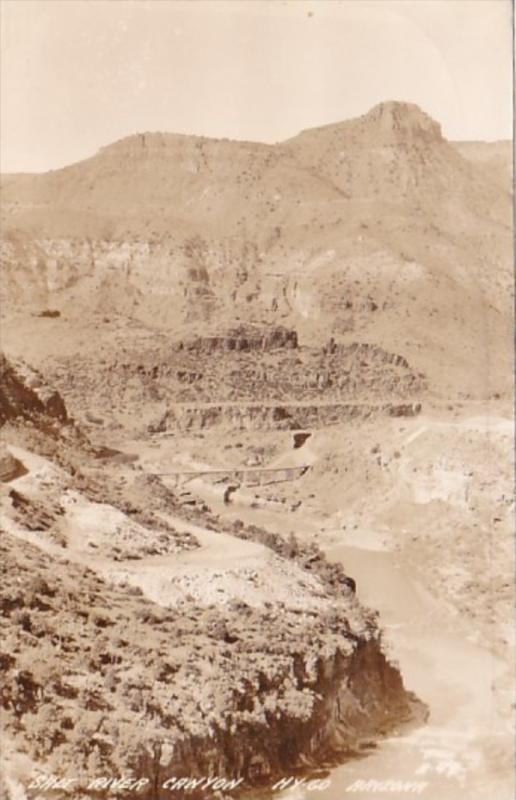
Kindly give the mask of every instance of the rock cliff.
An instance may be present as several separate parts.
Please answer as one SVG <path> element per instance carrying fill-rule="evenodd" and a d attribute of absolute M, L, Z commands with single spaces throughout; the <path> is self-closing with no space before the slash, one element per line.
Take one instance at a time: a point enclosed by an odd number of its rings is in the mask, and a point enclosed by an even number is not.
<path fill-rule="evenodd" d="M 216 427 L 225 428 L 229 431 L 254 430 L 297 430 L 305 428 L 317 429 L 352 420 L 366 419 L 374 415 L 405 416 L 414 416 L 421 412 L 421 403 L 399 404 L 360 405 L 331 403 L 323 404 L 285 404 L 276 406 L 264 404 L 239 404 L 219 405 L 215 404 L 191 406 L 186 403 L 171 407 L 158 421 L 149 424 L 149 432 L 164 432 L 168 430 L 189 431 L 200 431 Z"/>
<path fill-rule="evenodd" d="M 224 608 L 186 606 L 181 610 L 162 609 L 127 588 L 111 586 L 93 573 L 70 561 L 57 581 L 54 561 L 37 549 L 7 536 L 2 542 L 2 607 L 9 649 L 2 659 L 5 681 L 1 697 L 5 732 L 13 742 L 22 740 L 29 753 L 54 774 L 80 776 L 83 789 L 90 779 L 105 773 L 126 774 L 130 768 L 150 783 L 138 796 L 162 800 L 170 794 L 161 784 L 174 776 L 218 775 L 243 780 L 242 794 L 259 785 L 270 786 L 277 777 L 341 758 L 360 749 L 360 744 L 385 733 L 424 710 L 404 689 L 398 670 L 386 661 L 374 617 L 361 609 L 351 595 L 335 596 L 326 588 L 324 608 L 318 613 L 271 606 L 256 608 L 240 603 Z M 196 797 L 196 793 L 178 791 L 177 797 Z M 14 585 L 15 575 L 22 578 L 24 589 Z M 74 785 L 72 795 L 78 798 L 80 786 Z M 109 792 L 99 791 L 95 797 L 109 797 Z M 119 795 L 130 800 L 131 791 Z"/>
<path fill-rule="evenodd" d="M 9 420 L 21 417 L 27 420 L 36 417 L 52 418 L 60 422 L 64 422 L 68 419 L 66 409 L 63 399 L 59 393 L 48 386 L 40 375 L 33 369 L 22 363 L 13 364 L 8 361 L 4 355 L 0 353 L 0 426 Z"/>
<path fill-rule="evenodd" d="M 143 423 L 155 430 L 173 429 L 175 425 L 182 429 L 198 429 L 213 425 L 230 425 L 251 429 L 319 426 L 357 415 L 365 416 L 402 406 L 409 408 L 421 403 L 429 391 L 426 376 L 416 370 L 405 357 L 368 342 L 348 342 L 332 338 L 319 347 L 300 345 L 297 331 L 292 328 L 257 325 L 215 331 L 209 335 L 178 339 L 163 334 L 128 343 L 125 336 L 119 343 L 102 346 L 90 354 L 74 355 L 47 363 L 47 372 L 67 401 L 73 415 L 86 424 L 107 425 L 132 413 L 138 430 Z"/>

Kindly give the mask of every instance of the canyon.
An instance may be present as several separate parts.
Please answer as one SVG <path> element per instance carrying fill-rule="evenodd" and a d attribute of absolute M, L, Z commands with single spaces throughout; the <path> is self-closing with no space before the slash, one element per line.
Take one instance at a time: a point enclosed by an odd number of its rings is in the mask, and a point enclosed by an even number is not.
<path fill-rule="evenodd" d="M 329 778 L 328 800 L 339 797 L 355 779 L 399 779 L 425 782 L 422 797 L 485 799 L 487 786 L 496 786 L 499 800 L 513 795 L 510 747 L 513 583 L 511 454 L 512 262 L 511 171 L 508 143 L 449 142 L 437 122 L 411 103 L 385 102 L 356 119 L 311 129 L 276 145 L 144 132 L 108 145 L 83 162 L 44 174 L 1 177 L 2 343 L 0 394 L 4 652 L 2 701 L 6 746 L 4 790 L 9 800 L 31 798 L 27 780 L 36 773 L 80 776 L 80 793 L 57 789 L 56 800 L 111 797 L 108 788 L 87 792 L 88 781 L 108 773 L 149 778 L 139 797 L 166 800 L 165 781 L 176 776 L 220 775 L 244 782 L 232 795 L 264 800 L 283 776 Z M 456 747 L 456 729 L 470 725 L 468 742 Z M 482 677 L 477 688 L 464 667 L 467 658 Z M 458 705 L 456 717 L 445 714 L 446 697 Z M 177 790 L 174 797 L 207 797 L 201 792 Z M 488 715 L 498 732 L 482 730 Z"/>
<path fill-rule="evenodd" d="M 357 602 L 348 578 L 318 550 L 250 526 L 223 533 L 220 520 L 197 510 L 194 524 L 170 491 L 166 502 L 157 502 L 152 482 L 139 495 L 128 486 L 129 509 L 113 486 L 104 489 L 115 504 L 96 496 L 91 464 L 99 454 L 63 410 L 57 417 L 27 385 L 27 370 L 3 360 L 1 404 L 5 436 L 10 442 L 0 460 L 3 478 L 2 605 L 6 634 L 2 665 L 6 680 L 2 698 L 5 736 L 11 744 L 65 778 L 78 768 L 84 785 L 98 777 L 97 768 L 131 769 L 150 782 L 138 796 L 165 798 L 169 792 L 158 787 L 173 775 L 218 773 L 245 780 L 248 786 L 271 783 L 284 773 L 338 760 L 342 753 L 360 749 L 360 743 L 424 712 L 424 705 L 404 689 L 401 677 L 382 651 L 376 617 Z M 135 740 L 131 718 L 148 718 L 154 731 L 151 745 L 145 732 Z M 205 677 L 208 693 L 199 699 L 198 681 Z M 40 376 L 34 381 L 41 395 L 44 385 Z M 6 788 L 17 786 L 16 778 L 9 777 Z M 13 464 L 21 464 L 23 472 L 12 471 Z M 109 796 L 100 787 L 95 796 Z"/>

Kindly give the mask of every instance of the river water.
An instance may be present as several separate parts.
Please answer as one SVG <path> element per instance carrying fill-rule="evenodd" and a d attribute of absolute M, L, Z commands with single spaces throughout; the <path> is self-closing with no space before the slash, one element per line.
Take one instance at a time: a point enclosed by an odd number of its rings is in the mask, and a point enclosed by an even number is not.
<path fill-rule="evenodd" d="M 357 582 L 357 594 L 363 603 L 379 611 L 388 655 L 399 664 L 406 688 L 415 692 L 429 707 L 430 715 L 427 724 L 384 740 L 369 755 L 331 770 L 329 787 L 322 791 L 288 791 L 282 796 L 291 800 L 314 797 L 331 800 L 355 796 L 366 800 L 370 798 L 418 796 L 431 800 L 508 800 L 513 797 L 513 780 L 510 768 L 502 755 L 510 733 L 501 721 L 494 702 L 493 683 L 504 668 L 488 651 L 470 641 L 458 623 L 430 592 L 426 591 L 414 571 L 402 566 L 393 552 L 338 545 L 327 549 L 328 557 L 342 562 L 346 570 Z"/>
<path fill-rule="evenodd" d="M 398 553 L 384 549 L 373 531 L 362 531 L 359 546 L 336 544 L 323 547 L 329 559 L 342 563 L 347 574 L 357 581 L 357 596 L 363 604 L 379 611 L 386 652 L 391 661 L 397 662 L 407 689 L 413 691 L 429 708 L 429 718 L 425 724 L 382 740 L 369 754 L 333 769 L 328 776 L 329 786 L 324 790 L 289 789 L 278 796 L 279 800 L 343 800 L 349 796 L 362 799 L 420 797 L 426 800 L 511 800 L 515 796 L 514 765 L 512 758 L 513 720 L 505 720 L 497 710 L 493 686 L 508 667 L 474 641 L 458 618 L 451 615 L 450 608 L 425 587 L 423 577 L 417 574 L 412 566 L 404 565 Z M 233 506 L 225 507 L 215 488 L 196 480 L 195 490 L 223 517 L 238 517 L 274 528 L 278 526 L 278 512 L 251 508 L 245 492 L 240 492 Z M 312 521 L 305 519 L 308 530 Z"/>

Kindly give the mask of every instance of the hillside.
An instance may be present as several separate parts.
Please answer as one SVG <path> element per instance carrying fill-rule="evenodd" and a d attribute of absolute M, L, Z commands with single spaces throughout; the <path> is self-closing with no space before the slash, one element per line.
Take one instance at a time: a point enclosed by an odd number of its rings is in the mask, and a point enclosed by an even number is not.
<path fill-rule="evenodd" d="M 453 142 L 454 146 L 463 157 L 478 164 L 483 164 L 486 168 L 491 173 L 491 177 L 496 177 L 505 191 L 512 191 L 513 179 L 513 143 L 505 140 L 492 142 L 477 142 L 471 141 Z"/>
<path fill-rule="evenodd" d="M 3 777 L 7 797 L 22 797 L 28 774 L 36 768 L 77 779 L 71 793 L 58 792 L 56 797 L 86 797 L 85 787 L 107 771 L 121 775 L 132 769 L 143 782 L 139 797 L 165 800 L 169 793 L 160 785 L 173 775 L 219 775 L 249 786 L 271 782 L 285 771 L 333 761 L 361 748 L 362 743 L 424 713 L 424 707 L 404 687 L 398 671 L 384 656 L 376 615 L 358 604 L 352 582 L 338 565 L 329 563 L 317 547 L 302 545 L 254 526 L 231 526 L 223 532 L 220 520 L 203 508 L 182 505 L 180 497 L 127 461 L 116 461 L 117 452 L 96 449 L 68 417 L 61 398 L 21 365 L 0 361 L 3 448 L 0 452 L 2 549 L 2 668 Z M 202 796 L 198 793 L 177 791 L 177 798 Z M 129 787 L 116 797 L 133 798 Z M 41 396 L 53 398 L 53 404 L 42 403 Z M 95 797 L 109 797 L 109 792 L 97 791 Z"/>
<path fill-rule="evenodd" d="M 499 158 L 473 158 L 478 149 L 449 143 L 442 136 L 439 125 L 414 105 L 385 102 L 360 118 L 307 131 L 284 143 L 269 145 L 160 133 L 137 134 L 108 146 L 88 160 L 42 175 L 6 176 L 2 184 L 2 299 L 5 309 L 59 310 L 68 319 L 95 325 L 99 337 L 114 313 L 152 330 L 158 328 L 178 337 L 187 331 L 218 333 L 242 321 L 268 325 L 282 323 L 297 330 L 301 341 L 325 341 L 333 336 L 344 344 L 366 341 L 404 356 L 418 371 L 429 375 L 431 387 L 438 392 L 461 391 L 480 397 L 506 390 L 510 357 L 511 207 L 506 182 L 501 183 Z"/>

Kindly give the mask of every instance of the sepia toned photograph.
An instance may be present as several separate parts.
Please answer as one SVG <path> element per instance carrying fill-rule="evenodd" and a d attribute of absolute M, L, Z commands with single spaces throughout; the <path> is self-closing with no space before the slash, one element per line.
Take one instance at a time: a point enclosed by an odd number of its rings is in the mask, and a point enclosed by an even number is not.
<path fill-rule="evenodd" d="M 511 800 L 515 793 L 514 306 L 513 103 L 513 0 L 0 0 L 0 597 L 0 800 L 405 800 Z"/>

